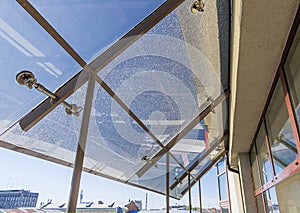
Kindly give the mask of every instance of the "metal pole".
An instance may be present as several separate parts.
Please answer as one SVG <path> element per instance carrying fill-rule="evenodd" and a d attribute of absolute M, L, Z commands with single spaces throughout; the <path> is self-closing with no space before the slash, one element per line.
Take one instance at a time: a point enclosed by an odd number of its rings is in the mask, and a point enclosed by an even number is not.
<path fill-rule="evenodd" d="M 169 172 L 169 154 L 167 151 L 166 156 L 166 213 L 169 213 L 170 209 L 169 202 L 170 204 L 169 200 L 170 202 L 170 198 L 169 195 L 170 197 L 169 191 L 170 193 L 169 188 L 169 175 L 170 177 Z"/>
<path fill-rule="evenodd" d="M 189 194 L 189 205 L 190 209 L 189 207 L 189 212 L 192 213 L 192 209 L 191 194 L 191 186 L 190 175 L 188 175 L 188 180 Z"/>
<path fill-rule="evenodd" d="M 90 116 L 92 105 L 93 96 L 95 83 L 95 73 L 90 72 L 89 74 L 89 78 L 84 108 L 82 118 L 79 137 L 74 167 L 69 198 L 68 208 L 67 212 L 70 213 L 75 213 L 76 211 L 77 202 L 81 176 L 83 165 L 84 156 L 87 137 L 89 124 Z"/>
<path fill-rule="evenodd" d="M 199 204 L 200 208 L 199 206 L 200 210 L 200 213 L 202 213 L 202 200 L 201 187 L 201 178 L 199 181 Z"/>

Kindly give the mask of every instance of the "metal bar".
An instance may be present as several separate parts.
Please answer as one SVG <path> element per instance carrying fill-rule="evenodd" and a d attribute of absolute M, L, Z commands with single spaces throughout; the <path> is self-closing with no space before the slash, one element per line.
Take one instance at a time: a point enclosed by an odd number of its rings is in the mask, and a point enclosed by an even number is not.
<path fill-rule="evenodd" d="M 200 213 L 202 213 L 202 199 L 201 186 L 201 181 L 200 179 L 198 183 L 199 187 L 199 207 Z"/>
<path fill-rule="evenodd" d="M 144 131 L 148 133 L 149 135 L 165 152 L 166 153 L 168 152 L 169 154 L 174 160 L 182 169 L 188 173 L 189 173 L 186 169 L 178 160 L 173 154 L 169 152 L 169 151 L 163 144 L 151 131 L 132 111 L 118 96 L 118 95 L 114 93 L 108 85 L 97 75 L 96 76 L 96 80 L 99 85 L 118 103 L 128 114 L 128 115 L 136 121 Z M 151 165 L 152 167 L 154 163 L 151 163 Z M 134 173 L 133 176 L 135 175 Z"/>
<path fill-rule="evenodd" d="M 191 184 L 190 175 L 188 175 L 188 184 L 189 198 L 189 212 L 192 213 L 192 209 L 191 194 Z"/>
<path fill-rule="evenodd" d="M 166 16 L 182 3 L 185 0 L 168 0 L 152 13 L 121 38 L 93 61 L 89 66 L 95 71 L 98 72 L 108 64 L 125 50 L 133 43 L 137 40 Z M 27 131 L 50 112 L 65 99 L 70 96 L 73 92 L 87 81 L 86 77 L 83 71 L 82 71 L 77 74 L 70 80 L 60 87 L 58 93 L 56 93 L 60 98 L 55 104 L 51 105 L 50 102 L 50 98 L 48 98 L 26 115 L 19 121 L 21 128 L 25 131 Z M 47 26 L 49 23 L 41 21 L 44 19 L 26 0 L 17 0 L 24 8 L 35 19 L 40 21 L 43 25 Z M 84 63 L 79 59 L 75 59 L 81 66 L 85 68 L 85 61 Z M 57 41 L 62 47 L 66 46 L 63 41 Z M 56 33 L 56 31 L 52 31 L 52 35 Z M 70 56 L 75 57 L 75 53 Z M 46 28 L 52 28 L 51 25 Z M 55 38 L 61 35 L 54 36 Z"/>
<path fill-rule="evenodd" d="M 226 165 L 225 171 L 226 179 L 227 187 L 228 195 L 229 209 L 230 213 L 232 213 L 231 202 L 231 197 L 230 192 L 231 194 L 229 184 L 228 170 L 229 172 L 228 167 L 230 166 Z M 225 158 L 228 158 L 228 156 L 225 156 Z M 227 159 L 226 160 L 227 162 Z"/>
<path fill-rule="evenodd" d="M 217 163 L 220 159 L 221 158 L 225 155 L 226 151 L 225 148 L 211 163 L 208 167 L 204 169 L 201 173 L 196 176 L 196 178 L 194 178 L 191 184 L 192 187 L 197 181 L 199 181 L 202 176 L 210 169 L 216 164 L 214 163 Z M 180 193 L 183 195 L 187 192 L 188 188 L 187 186 L 186 188 L 181 191 Z"/>
<path fill-rule="evenodd" d="M 95 85 L 95 73 L 90 73 L 89 76 L 88 87 L 87 87 L 85 103 L 84 107 L 83 112 L 80 130 L 78 142 L 77 150 L 73 172 L 71 187 L 69 198 L 68 209 L 68 213 L 74 213 L 76 212 L 76 208 L 79 189 L 82 170 L 86 144 L 88 134 L 88 130 L 89 124 L 92 105 L 94 89 Z"/>
<path fill-rule="evenodd" d="M 271 188 L 272 187 L 285 179 L 290 176 L 300 171 L 300 156 L 298 156 L 298 158 L 291 163 L 286 167 L 279 173 L 277 174 L 273 180 L 271 180 L 260 187 L 259 189 L 255 190 L 255 196 L 256 196 Z"/>
<path fill-rule="evenodd" d="M 166 146 L 167 149 L 169 150 L 174 147 L 177 143 L 179 141 L 193 128 L 203 119 L 210 113 L 212 109 L 212 105 L 209 105 L 193 119 L 190 123 L 175 136 L 174 137 Z M 225 100 L 229 95 L 230 94 L 230 90 L 228 89 L 226 89 L 223 94 L 222 94 L 215 99 L 214 106 L 216 106 Z M 155 163 L 156 162 L 166 153 L 165 150 L 160 150 L 159 152 L 152 157 L 151 161 Z M 143 175 L 146 171 L 152 167 L 152 165 L 148 163 L 140 169 L 137 173 L 139 176 Z"/>
<path fill-rule="evenodd" d="M 24 154 L 42 159 L 68 167 L 74 167 L 74 161 L 72 164 L 71 162 L 52 157 L 44 154 L 27 149 L 23 147 L 17 146 L 7 142 L 0 140 L 0 147 L 14 151 Z M 82 170 L 88 173 L 92 174 L 115 181 L 128 184 L 128 185 L 132 186 L 149 191 L 157 193 L 163 195 L 165 195 L 165 193 L 149 188 L 133 183 L 125 181 L 121 179 L 110 176 L 96 171 L 85 167 Z M 179 198 L 170 195 L 171 198 L 179 200 Z M 5 132 L 1 134 L 1 135 L 5 134 Z"/>
<path fill-rule="evenodd" d="M 277 141 L 287 147 L 287 148 L 295 153 L 297 153 L 297 151 L 296 144 L 294 147 L 292 143 L 291 145 L 291 142 L 286 141 L 280 138 L 277 138 Z"/>
<path fill-rule="evenodd" d="M 283 71 L 282 67 L 279 72 L 282 85 L 284 91 L 285 101 L 289 117 L 292 128 L 293 133 L 297 148 L 298 153 L 300 154 L 300 144 L 298 130 L 295 117 L 294 110 L 293 110 L 291 101 L 287 86 L 286 84 L 286 80 Z"/>
<path fill-rule="evenodd" d="M 87 71 L 83 70 L 80 72 L 71 79 L 65 85 L 58 89 L 55 93 L 57 97 L 56 101 L 53 104 L 51 101 L 51 97 L 46 99 L 30 112 L 19 120 L 19 124 L 23 131 L 27 131 L 31 128 L 38 122 L 42 119 L 49 113 L 57 106 L 60 104 L 68 97 L 72 94 L 88 80 L 88 76 Z"/>
<path fill-rule="evenodd" d="M 218 142 L 211 146 L 209 150 L 204 153 L 204 154 L 200 156 L 200 158 L 195 161 L 191 166 L 189 166 L 187 170 L 190 172 L 198 166 L 212 151 L 216 149 L 221 142 L 225 140 L 229 137 L 229 133 L 227 131 L 219 140 Z M 183 173 L 177 178 L 176 179 L 172 185 L 171 185 L 170 189 L 173 190 L 187 175 L 187 173 Z"/>
<path fill-rule="evenodd" d="M 288 166 L 288 164 L 284 162 L 284 161 L 279 158 L 281 157 L 279 157 L 275 154 L 274 153 L 273 158 L 277 163 L 277 166 L 280 166 L 278 164 L 282 165 L 281 166 L 281 169 L 283 169 Z"/>
<path fill-rule="evenodd" d="M 63 38 L 47 21 L 30 3 L 26 0 L 17 0 L 17 1 L 32 17 L 33 18 L 51 35 L 53 39 L 58 42 L 63 49 L 82 67 L 86 67 L 86 63 L 77 53 Z"/>
<path fill-rule="evenodd" d="M 34 87 L 39 91 L 45 94 L 51 98 L 52 98 L 54 102 L 55 101 L 57 100 L 57 96 L 42 85 L 38 83 L 39 84 L 34 84 Z M 70 110 L 72 109 L 72 108 L 71 104 L 67 103 L 66 101 L 62 101 L 61 104 L 66 108 Z"/>
<path fill-rule="evenodd" d="M 169 213 L 170 211 L 170 193 L 169 184 L 170 174 L 169 163 L 170 163 L 169 159 L 169 155 L 167 152 L 166 157 L 166 213 Z"/>

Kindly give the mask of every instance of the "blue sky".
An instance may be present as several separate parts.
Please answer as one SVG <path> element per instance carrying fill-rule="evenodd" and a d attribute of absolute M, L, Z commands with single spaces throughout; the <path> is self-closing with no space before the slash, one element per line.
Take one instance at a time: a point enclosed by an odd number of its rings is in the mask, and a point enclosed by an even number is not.
<path fill-rule="evenodd" d="M 36 23 L 16 1 L 5 1 L 0 9 L 0 42 L 2 50 L 0 54 L 0 64 L 4 71 L 0 80 L 0 132 L 10 126 L 46 97 L 42 95 L 16 84 L 15 79 L 16 72 L 26 69 L 33 71 L 41 82 L 52 92 L 82 68 Z M 54 0 L 46 1 L 30 1 L 47 20 L 78 53 L 83 59 L 89 62 L 105 49 L 138 23 L 163 2 L 163 0 L 156 1 L 146 0 L 142 2 L 133 0 L 123 1 L 97 1 L 93 0 L 85 1 L 66 1 Z M 0 148 L 0 189 L 26 189 L 40 193 L 38 204 L 49 199 L 62 203 L 67 201 L 70 188 L 72 169 L 59 165 L 12 151 Z M 108 180 L 89 174 L 83 173 L 81 187 L 84 191 L 84 199 L 88 201 L 101 200 L 106 201 L 126 201 L 130 199 L 145 199 L 146 191 Z M 149 31 L 150 35 L 156 33 L 182 39 L 181 29 L 174 13 L 164 19 L 162 24 Z M 204 192 L 205 198 L 202 203 L 206 206 L 216 205 L 217 196 L 216 191 L 217 182 L 211 181 L 215 174 L 214 169 L 204 182 Z M 148 192 L 149 208 L 160 208 L 165 206 L 164 197 L 153 193 Z M 198 205 L 197 185 L 193 192 L 194 205 Z M 180 201 L 172 200 L 172 204 L 178 203 L 187 204 L 187 195 Z"/>
<path fill-rule="evenodd" d="M 9 189 L 24 189 L 39 193 L 38 207 L 41 202 L 45 202 L 49 199 L 52 199 L 56 203 L 63 203 L 68 201 L 72 172 L 72 168 L 70 168 L 12 151 L 0 148 L 0 172 L 0 189 L 4 190 Z M 105 202 L 119 201 L 124 202 L 130 199 L 142 199 L 144 206 L 146 193 L 148 193 L 148 208 L 161 208 L 165 206 L 165 197 L 161 195 L 140 189 L 83 172 L 82 174 L 81 185 L 80 189 L 84 189 L 84 201 L 94 201 L 101 200 Z M 204 176 L 202 182 L 203 206 L 208 207 L 218 205 L 217 188 L 217 183 L 211 180 L 216 180 L 215 169 L 212 169 L 208 174 Z M 198 184 L 196 184 L 192 191 L 192 205 L 199 206 L 198 189 Z M 187 194 L 180 200 L 171 199 L 171 204 L 188 204 L 188 196 Z"/>

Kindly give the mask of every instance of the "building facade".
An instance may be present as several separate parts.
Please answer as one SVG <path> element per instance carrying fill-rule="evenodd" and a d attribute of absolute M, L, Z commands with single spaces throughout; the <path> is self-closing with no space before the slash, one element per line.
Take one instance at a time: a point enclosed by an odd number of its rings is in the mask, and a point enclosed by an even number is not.
<path fill-rule="evenodd" d="M 1 190 L 0 193 L 0 208 L 5 209 L 11 209 L 23 207 L 36 207 L 37 202 L 39 193 L 35 193 L 25 190 Z"/>

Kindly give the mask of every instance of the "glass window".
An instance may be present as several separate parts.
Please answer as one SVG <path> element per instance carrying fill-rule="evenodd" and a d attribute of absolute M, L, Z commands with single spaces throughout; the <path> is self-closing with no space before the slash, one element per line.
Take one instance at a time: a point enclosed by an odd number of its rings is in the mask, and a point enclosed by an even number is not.
<path fill-rule="evenodd" d="M 218 175 L 223 174 L 221 173 L 225 172 L 225 158 L 222 159 L 218 162 L 217 167 Z"/>
<path fill-rule="evenodd" d="M 273 179 L 273 172 L 270 158 L 266 141 L 266 134 L 264 126 L 264 123 L 262 123 L 256 139 L 257 148 L 258 152 L 258 157 L 260 168 L 260 172 L 262 179 L 263 184 L 264 184 Z"/>
<path fill-rule="evenodd" d="M 202 207 L 205 208 L 213 208 L 220 209 L 219 205 L 218 190 L 218 186 L 216 182 L 217 181 L 216 172 L 216 167 L 214 166 L 201 178 L 201 182 L 202 200 Z"/>
<path fill-rule="evenodd" d="M 222 207 L 221 210 L 222 213 L 229 213 L 229 208 L 227 207 Z"/>
<path fill-rule="evenodd" d="M 252 147 L 251 156 L 250 154 L 251 161 L 251 165 L 252 175 L 254 183 L 254 185 L 255 189 L 259 188 L 261 184 L 260 183 L 259 177 L 258 174 L 259 174 L 258 169 L 256 156 L 256 152 L 255 145 Z"/>
<path fill-rule="evenodd" d="M 300 123 L 300 103 L 299 105 L 300 99 L 300 87 L 298 86 L 300 81 L 300 59 L 299 61 L 300 55 L 300 29 L 298 26 L 298 30 L 295 37 L 292 45 L 286 62 L 284 66 L 286 72 L 288 84 L 290 91 L 292 103 L 296 112 L 297 119 L 298 121 L 298 126 Z"/>
<path fill-rule="evenodd" d="M 283 90 L 282 85 L 280 79 L 277 83 L 267 110 L 265 117 L 269 138 L 276 174 L 277 174 L 288 165 L 295 160 L 298 154 L 297 151 L 290 121 L 285 103 Z"/>
<path fill-rule="evenodd" d="M 261 194 L 256 197 L 257 205 L 257 209 L 258 211 L 256 212 L 261 213 L 265 213 L 265 209 L 264 205 L 263 198 L 262 194 Z"/>
<path fill-rule="evenodd" d="M 228 187 L 226 177 L 226 173 L 224 173 L 218 177 L 219 183 L 220 199 L 221 200 L 227 200 L 228 198 Z"/>
<path fill-rule="evenodd" d="M 275 187 L 273 187 L 269 189 L 264 192 L 264 196 L 267 202 L 267 212 L 270 213 L 278 213 L 280 212 L 276 194 Z"/>

